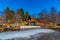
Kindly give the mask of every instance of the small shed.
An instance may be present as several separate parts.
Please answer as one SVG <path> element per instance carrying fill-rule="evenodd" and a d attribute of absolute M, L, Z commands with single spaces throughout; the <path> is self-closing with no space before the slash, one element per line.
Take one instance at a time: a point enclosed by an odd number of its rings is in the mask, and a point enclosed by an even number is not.
<path fill-rule="evenodd" d="M 28 25 L 35 26 L 37 26 L 37 22 L 39 21 L 32 19 L 34 20 L 29 20 L 28 23 Z"/>

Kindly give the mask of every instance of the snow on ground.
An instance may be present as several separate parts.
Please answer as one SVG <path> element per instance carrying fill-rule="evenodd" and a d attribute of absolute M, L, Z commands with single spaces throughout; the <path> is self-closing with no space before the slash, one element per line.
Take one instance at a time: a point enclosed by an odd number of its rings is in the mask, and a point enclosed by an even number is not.
<path fill-rule="evenodd" d="M 18 31 L 6 32 L 0 33 L 0 39 L 11 39 L 16 38 L 27 37 L 31 37 L 29 36 L 34 35 L 40 33 L 44 33 L 42 32 L 47 33 L 56 32 L 54 30 L 46 29 L 34 29 L 30 30 Z"/>

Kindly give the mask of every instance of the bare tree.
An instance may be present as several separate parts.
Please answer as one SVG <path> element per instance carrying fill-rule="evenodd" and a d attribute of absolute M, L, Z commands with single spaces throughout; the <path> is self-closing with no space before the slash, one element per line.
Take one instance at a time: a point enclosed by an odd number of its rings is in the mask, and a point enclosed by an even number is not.
<path fill-rule="evenodd" d="M 41 19 L 42 18 L 48 20 L 49 20 L 49 16 L 46 9 L 43 9 L 39 14 Z"/>
<path fill-rule="evenodd" d="M 53 22 L 51 23 L 56 23 L 56 11 L 54 7 L 51 7 L 51 11 L 50 20 Z"/>
<path fill-rule="evenodd" d="M 56 20 L 57 24 L 59 24 L 60 26 L 60 11 L 57 15 L 57 19 Z"/>

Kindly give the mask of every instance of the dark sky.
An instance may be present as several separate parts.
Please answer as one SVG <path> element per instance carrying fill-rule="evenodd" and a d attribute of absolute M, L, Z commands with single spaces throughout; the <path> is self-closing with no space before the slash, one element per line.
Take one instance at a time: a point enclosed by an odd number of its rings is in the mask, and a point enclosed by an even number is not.
<path fill-rule="evenodd" d="M 53 6 L 54 6 L 58 12 L 60 9 L 60 0 L 0 0 L 0 11 L 6 10 L 4 9 L 7 7 L 8 7 L 13 10 L 15 11 L 20 8 L 23 8 L 25 12 L 28 11 L 30 15 L 31 14 L 35 14 L 35 15 L 40 12 L 43 8 L 46 8 L 49 12 L 52 5 Z M 2 15 L 1 12 L 0 15 Z"/>

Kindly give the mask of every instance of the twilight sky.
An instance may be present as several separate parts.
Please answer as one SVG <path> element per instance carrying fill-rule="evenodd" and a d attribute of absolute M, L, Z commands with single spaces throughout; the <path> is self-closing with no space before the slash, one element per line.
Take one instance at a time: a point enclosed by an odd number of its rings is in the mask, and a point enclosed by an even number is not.
<path fill-rule="evenodd" d="M 40 12 L 43 8 L 46 8 L 49 12 L 52 5 L 53 6 L 54 6 L 58 12 L 60 9 L 60 0 L 0 0 L 0 11 L 4 11 L 6 7 L 8 7 L 13 10 L 15 11 L 20 8 L 23 8 L 25 12 L 28 11 L 30 15 L 31 14 L 35 14 L 35 15 Z M 1 12 L 0 15 L 2 15 Z"/>

